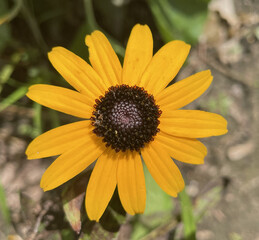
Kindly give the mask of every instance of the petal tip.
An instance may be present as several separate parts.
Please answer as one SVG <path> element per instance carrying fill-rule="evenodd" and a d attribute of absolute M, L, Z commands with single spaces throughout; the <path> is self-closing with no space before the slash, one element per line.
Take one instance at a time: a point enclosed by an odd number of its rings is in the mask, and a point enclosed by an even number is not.
<path fill-rule="evenodd" d="M 52 47 L 52 50 L 47 53 L 47 55 L 50 62 L 51 60 L 51 59 L 53 56 L 54 51 Z"/>
<path fill-rule="evenodd" d="M 224 133 L 221 135 L 224 135 L 228 133 L 228 129 L 225 129 Z"/>
<path fill-rule="evenodd" d="M 149 26 L 146 24 L 141 24 L 139 23 L 135 25 L 132 30 L 137 28 L 141 28 L 150 30 Z"/>
<path fill-rule="evenodd" d="M 136 214 L 144 214 L 145 210 L 144 208 L 144 210 L 142 209 L 137 211 L 136 210 Z"/>
<path fill-rule="evenodd" d="M 199 165 L 203 165 L 204 163 L 204 159 L 202 159 L 199 164 Z"/>
<path fill-rule="evenodd" d="M 40 185 L 41 189 L 42 188 L 45 193 L 47 190 L 46 186 L 44 186 L 44 185 L 41 180 Z"/>
<path fill-rule="evenodd" d="M 85 38 L 85 45 L 89 47 L 90 41 L 89 43 L 91 35 L 86 35 Z"/>
<path fill-rule="evenodd" d="M 44 192 L 47 192 L 49 189 L 41 187 Z"/>
<path fill-rule="evenodd" d="M 63 47 L 59 46 L 55 46 L 57 47 L 54 47 L 50 50 L 52 51 L 49 51 L 47 55 L 48 55 L 49 62 L 50 61 L 53 65 L 53 63 L 55 59 L 55 58 L 59 58 L 62 54 L 63 53 L 69 51 Z M 54 64 L 53 66 L 55 67 Z"/>
<path fill-rule="evenodd" d="M 98 223 L 100 221 L 100 217 L 96 218 L 97 217 L 90 216 L 92 215 L 87 213 L 87 215 L 90 221 L 94 221 Z"/>
<path fill-rule="evenodd" d="M 26 155 L 28 160 L 33 159 L 32 156 L 32 154 L 29 150 L 28 152 L 28 148 L 25 152 Z"/>
<path fill-rule="evenodd" d="M 211 70 L 209 69 L 205 70 L 204 72 L 208 73 L 208 75 L 211 75 Z"/>
<path fill-rule="evenodd" d="M 31 96 L 31 92 L 33 88 L 34 84 L 33 86 L 30 86 L 27 91 L 25 95 L 29 98 L 32 99 Z"/>
<path fill-rule="evenodd" d="M 219 121 L 221 121 L 222 127 L 222 129 L 224 133 L 222 134 L 226 134 L 228 131 L 228 127 L 227 129 L 228 124 L 227 120 L 222 116 L 219 114 L 215 114 L 219 116 Z"/>
<path fill-rule="evenodd" d="M 27 151 L 29 152 L 26 151 L 25 153 L 27 157 L 28 160 L 40 159 L 42 157 L 36 156 L 40 153 L 38 152 L 36 152 L 36 153 L 32 151 Z"/>
<path fill-rule="evenodd" d="M 45 192 L 49 190 L 50 190 L 49 185 L 46 181 L 46 176 L 45 178 L 46 174 L 45 176 L 46 172 L 46 170 L 42 177 L 40 182 L 40 186 L 43 190 Z"/>
<path fill-rule="evenodd" d="M 98 35 L 104 35 L 101 31 L 97 30 L 93 31 L 91 34 L 87 34 L 85 37 L 85 44 L 89 47 L 91 46 L 88 46 L 92 44 L 91 43 L 92 39 L 90 39 Z"/>
<path fill-rule="evenodd" d="M 48 52 L 48 57 L 49 57 L 55 53 L 53 52 L 56 52 L 60 50 L 63 50 L 65 48 L 58 46 L 54 47 Z"/>
<path fill-rule="evenodd" d="M 43 190 L 45 192 L 53 189 L 49 184 L 48 185 L 44 179 L 43 181 L 43 176 L 40 183 L 40 186 Z"/>
<path fill-rule="evenodd" d="M 85 199 L 85 207 L 87 215 L 90 221 L 100 222 L 99 221 L 100 219 L 103 214 L 103 212 L 100 216 L 100 213 L 97 212 L 90 208 L 90 207 L 87 203 L 87 199 Z"/>
<path fill-rule="evenodd" d="M 186 51 L 190 51 L 191 47 L 191 45 L 181 40 L 174 40 L 171 42 L 175 43 L 179 43 L 178 44 L 183 46 L 181 47 L 185 47 L 186 49 Z"/>

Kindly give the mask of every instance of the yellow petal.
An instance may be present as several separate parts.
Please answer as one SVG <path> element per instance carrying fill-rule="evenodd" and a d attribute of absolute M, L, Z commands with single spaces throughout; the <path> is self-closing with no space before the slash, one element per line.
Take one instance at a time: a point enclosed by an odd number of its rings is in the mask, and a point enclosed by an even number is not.
<path fill-rule="evenodd" d="M 200 138 L 213 136 L 222 135 L 228 132 L 227 127 L 227 121 L 221 116 L 217 114 L 203 111 L 195 110 L 177 110 L 173 111 L 163 111 L 162 115 L 160 118 L 160 123 L 159 127 L 161 131 L 169 134 L 175 136 L 191 138 Z"/>
<path fill-rule="evenodd" d="M 66 49 L 62 47 L 55 47 L 48 54 L 49 59 L 55 68 L 63 77 L 66 81 L 78 91 L 88 96 L 92 99 L 92 103 L 94 100 L 105 92 L 106 88 L 98 74 L 96 73 L 90 65 L 78 56 Z"/>
<path fill-rule="evenodd" d="M 173 79 L 179 71 L 186 59 L 190 50 L 190 46 L 182 41 L 177 40 L 168 43 L 165 45 L 155 54 L 150 63 L 147 67 L 142 77 L 140 82 L 140 86 L 146 88 L 144 89 L 155 96 L 165 88 Z"/>
<path fill-rule="evenodd" d="M 71 149 L 69 149 L 54 161 L 50 166 L 45 172 L 42 177 L 40 184 L 44 191 L 47 191 L 55 188 L 66 182 L 84 170 L 100 156 L 104 152 L 105 148 L 100 139 L 93 133 L 89 132 L 81 142 L 76 146 Z"/>
<path fill-rule="evenodd" d="M 142 150 L 141 149 L 141 154 L 148 169 L 154 179 L 161 188 L 168 194 L 172 196 L 176 197 L 179 192 L 184 188 L 184 182 L 181 174 L 178 168 L 174 162 L 164 148 L 156 140 L 148 145 Z"/>
<path fill-rule="evenodd" d="M 122 204 L 124 208 L 129 214 L 133 215 L 137 213 L 143 213 L 145 209 L 146 195 L 145 180 L 144 175 L 143 168 L 140 155 L 136 152 L 127 151 L 127 152 L 118 153 L 118 168 L 117 172 L 118 190 L 119 196 Z"/>
<path fill-rule="evenodd" d="M 83 118 L 90 118 L 92 114 L 93 109 L 92 104 L 92 99 L 86 96 L 75 91 L 60 87 L 42 84 L 38 84 L 30 87 L 28 93 L 26 94 L 29 98 L 38 103 L 42 105 L 53 109 L 59 111 L 78 117 Z"/>
<path fill-rule="evenodd" d="M 161 108 L 170 108 L 171 110 L 175 110 L 185 106 L 193 101 L 203 94 L 211 84 L 213 78 L 209 69 L 195 74 L 191 76 L 172 85 L 165 89 L 156 96 L 156 100 L 157 104 L 161 106 Z"/>
<path fill-rule="evenodd" d="M 48 131 L 34 139 L 29 145 L 26 152 L 28 159 L 32 159 L 41 158 L 52 156 L 59 155 L 63 153 L 82 142 L 87 134 L 92 130 L 92 128 L 89 121 L 81 121 L 77 122 L 58 127 L 49 131 Z"/>
<path fill-rule="evenodd" d="M 204 158 L 207 154 L 207 150 L 205 146 L 199 141 L 195 139 L 175 137 L 162 132 L 161 132 L 155 137 L 155 141 L 156 141 L 160 144 L 166 149 L 170 156 L 179 161 L 186 162 L 184 163 L 199 164 L 203 164 L 204 162 Z"/>
<path fill-rule="evenodd" d="M 121 83 L 121 80 L 122 68 L 119 60 L 111 45 L 105 35 L 99 31 L 94 31 L 91 35 L 87 35 L 85 39 L 85 43 L 89 48 L 89 57 L 91 64 L 95 70 L 99 75 L 108 87 L 116 85 Z"/>
<path fill-rule="evenodd" d="M 116 154 L 113 150 L 108 150 L 98 159 L 91 175 L 87 188 L 85 201 L 85 205 L 88 216 L 90 220 L 94 220 L 98 222 L 100 218 L 103 214 L 113 194 L 116 187 L 117 181 L 117 175 L 116 177 L 118 160 Z"/>
<path fill-rule="evenodd" d="M 138 84 L 143 73 L 146 67 L 150 61 L 152 57 L 153 53 L 153 44 L 152 33 L 147 25 L 143 25 L 137 24 L 133 28 L 127 44 L 123 67 L 122 79 L 122 83 L 133 86 Z"/>

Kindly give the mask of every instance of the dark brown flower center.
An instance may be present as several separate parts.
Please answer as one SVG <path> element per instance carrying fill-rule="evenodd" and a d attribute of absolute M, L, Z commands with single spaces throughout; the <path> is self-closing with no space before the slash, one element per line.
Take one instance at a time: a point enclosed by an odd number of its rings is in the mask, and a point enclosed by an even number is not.
<path fill-rule="evenodd" d="M 162 113 L 155 101 L 153 96 L 149 94 L 142 88 L 136 86 L 132 87 L 125 85 L 119 85 L 110 87 L 104 96 L 100 96 L 96 101 L 95 109 L 91 118 L 92 124 L 95 127 L 93 131 L 96 135 L 103 138 L 103 142 L 106 142 L 106 147 L 110 146 L 118 152 L 119 151 L 133 150 L 138 151 L 147 143 L 153 140 L 153 138 L 159 131 L 158 127 L 159 123 L 158 119 Z"/>

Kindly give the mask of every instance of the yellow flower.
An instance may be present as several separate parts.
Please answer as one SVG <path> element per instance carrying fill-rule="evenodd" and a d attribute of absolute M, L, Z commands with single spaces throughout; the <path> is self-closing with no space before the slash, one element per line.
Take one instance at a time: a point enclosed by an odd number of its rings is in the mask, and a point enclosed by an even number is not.
<path fill-rule="evenodd" d="M 61 47 L 54 47 L 48 56 L 53 66 L 76 91 L 54 86 L 39 84 L 30 87 L 27 96 L 33 100 L 45 106 L 87 120 L 84 120 L 58 127 L 43 134 L 32 141 L 28 147 L 26 153 L 29 159 L 42 158 L 51 156 L 60 155 L 45 172 L 41 181 L 41 186 L 44 191 L 53 189 L 66 182 L 84 170 L 91 164 L 96 161 L 86 192 L 85 203 L 86 209 L 89 219 L 99 221 L 111 198 L 117 185 L 120 200 L 123 206 L 129 214 L 143 213 L 145 209 L 146 193 L 145 183 L 141 156 L 154 179 L 165 192 L 174 197 L 184 188 L 184 182 L 180 172 L 172 158 L 186 163 L 197 164 L 202 164 L 207 153 L 206 147 L 196 139 L 206 137 L 220 135 L 227 133 L 227 121 L 219 115 L 197 110 L 178 110 L 196 99 L 208 88 L 212 81 L 211 71 L 207 70 L 193 75 L 168 87 L 167 86 L 176 75 L 186 59 L 191 46 L 181 41 L 173 41 L 166 44 L 153 57 L 153 41 L 151 32 L 148 26 L 137 24 L 132 31 L 127 45 L 123 67 L 106 37 L 99 31 L 95 31 L 90 35 L 86 36 L 85 42 L 89 49 L 91 66 L 73 53 Z"/>

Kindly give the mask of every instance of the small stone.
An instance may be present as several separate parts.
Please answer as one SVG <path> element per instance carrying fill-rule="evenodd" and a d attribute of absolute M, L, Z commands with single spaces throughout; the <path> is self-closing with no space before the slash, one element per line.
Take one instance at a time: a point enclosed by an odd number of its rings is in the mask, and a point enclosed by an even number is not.
<path fill-rule="evenodd" d="M 209 240 L 214 238 L 215 236 L 213 232 L 208 230 L 201 230 L 199 231 L 198 231 L 196 235 L 197 237 L 197 239 L 202 240 Z"/>
<path fill-rule="evenodd" d="M 254 151 L 255 147 L 253 142 L 251 141 L 249 141 L 247 142 L 233 146 L 229 148 L 227 154 L 230 160 L 233 161 L 237 161 L 243 159 L 249 155 Z"/>

